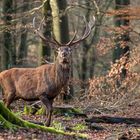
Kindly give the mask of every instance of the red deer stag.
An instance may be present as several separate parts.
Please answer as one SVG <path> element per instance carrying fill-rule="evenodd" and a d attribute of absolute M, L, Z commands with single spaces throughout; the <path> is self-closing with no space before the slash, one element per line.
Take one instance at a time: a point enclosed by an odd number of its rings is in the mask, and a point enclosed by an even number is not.
<path fill-rule="evenodd" d="M 58 53 L 55 63 L 45 64 L 36 68 L 12 68 L 8 70 L 6 70 L 0 73 L 0 84 L 3 89 L 4 92 L 3 97 L 4 104 L 8 107 L 12 102 L 13 101 L 20 98 L 24 100 L 29 101 L 41 100 L 44 105 L 46 106 L 47 110 L 47 115 L 46 126 L 49 126 L 51 121 L 52 109 L 52 104 L 54 99 L 60 92 L 62 88 L 65 88 L 69 80 L 71 65 L 70 61 L 71 59 L 71 52 L 72 46 L 73 46 L 87 38 L 90 34 L 91 31 L 94 26 L 95 22 L 95 18 L 93 18 L 92 22 L 86 23 L 86 27 L 85 28 L 84 33 L 81 38 L 76 40 L 76 37 L 77 31 L 72 38 L 68 43 L 64 44 L 62 44 L 58 42 L 53 38 L 53 39 L 46 37 L 45 38 L 41 32 L 40 33 L 40 28 L 36 30 L 35 26 L 33 26 L 36 33 L 40 36 L 41 39 L 52 44 L 52 46 L 56 48 Z M 33 25 L 34 25 L 34 19 L 33 21 Z"/>

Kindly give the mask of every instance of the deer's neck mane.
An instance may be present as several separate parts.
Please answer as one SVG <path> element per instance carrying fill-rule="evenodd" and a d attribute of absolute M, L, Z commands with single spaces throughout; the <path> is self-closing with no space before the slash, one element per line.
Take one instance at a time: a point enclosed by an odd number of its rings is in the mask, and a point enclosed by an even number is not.
<path fill-rule="evenodd" d="M 66 84 L 69 79 L 70 73 L 70 64 L 63 64 L 55 63 L 55 81 L 57 85 L 62 85 Z"/>

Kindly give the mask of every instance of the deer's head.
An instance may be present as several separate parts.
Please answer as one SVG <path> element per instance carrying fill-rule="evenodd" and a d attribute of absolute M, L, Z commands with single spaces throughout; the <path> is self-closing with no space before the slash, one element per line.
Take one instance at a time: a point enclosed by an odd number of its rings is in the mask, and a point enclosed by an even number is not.
<path fill-rule="evenodd" d="M 59 62 L 59 63 L 66 64 L 70 63 L 71 57 L 71 53 L 72 51 L 70 47 L 64 46 L 66 47 L 59 47 L 57 51 L 58 55 L 57 54 L 57 58 Z"/>

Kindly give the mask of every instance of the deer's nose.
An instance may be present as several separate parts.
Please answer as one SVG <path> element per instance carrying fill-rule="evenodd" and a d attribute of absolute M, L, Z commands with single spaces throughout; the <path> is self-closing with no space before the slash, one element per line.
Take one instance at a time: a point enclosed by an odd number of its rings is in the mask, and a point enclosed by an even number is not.
<path fill-rule="evenodd" d="M 63 52 L 62 55 L 64 57 L 68 56 L 67 55 L 67 52 Z"/>

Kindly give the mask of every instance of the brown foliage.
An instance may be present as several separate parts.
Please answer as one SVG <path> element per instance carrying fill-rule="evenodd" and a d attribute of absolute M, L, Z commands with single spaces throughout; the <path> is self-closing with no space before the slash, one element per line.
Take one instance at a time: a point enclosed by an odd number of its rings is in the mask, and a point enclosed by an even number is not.
<path fill-rule="evenodd" d="M 125 61 L 125 58 L 121 58 L 121 59 L 111 66 L 111 68 L 107 75 L 103 76 L 95 77 L 94 78 L 89 80 L 89 94 L 88 98 L 93 98 L 99 101 L 100 105 L 106 107 L 111 107 L 109 106 L 117 107 L 126 104 L 128 105 L 131 102 L 133 102 L 134 98 L 139 98 L 140 93 L 139 92 L 140 76 L 138 72 L 129 71 L 131 70 L 131 64 L 124 65 Z M 127 68 L 127 76 L 123 79 L 122 80 L 121 74 L 122 70 L 124 67 Z M 134 96 L 136 97 L 133 97 Z"/>

